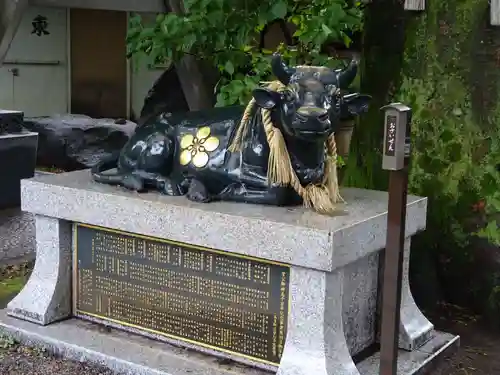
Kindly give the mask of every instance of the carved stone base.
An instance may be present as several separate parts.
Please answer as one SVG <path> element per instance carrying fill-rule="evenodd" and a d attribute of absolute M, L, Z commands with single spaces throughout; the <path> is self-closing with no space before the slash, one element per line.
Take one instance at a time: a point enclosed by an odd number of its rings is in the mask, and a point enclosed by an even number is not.
<path fill-rule="evenodd" d="M 379 257 L 385 243 L 387 219 L 387 193 L 356 189 L 345 189 L 342 194 L 348 203 L 345 208 L 347 214 L 334 217 L 325 217 L 303 208 L 267 207 L 227 203 L 195 204 L 181 197 L 169 197 L 156 194 L 139 194 L 92 182 L 88 170 L 57 175 L 39 176 L 22 182 L 22 209 L 36 215 L 37 257 L 34 272 L 23 290 L 8 306 L 9 315 L 43 325 L 51 323 L 71 316 L 71 293 L 72 275 L 70 222 L 78 222 L 201 246 L 290 265 L 290 306 L 286 342 L 279 367 L 229 353 L 222 352 L 213 354 L 283 375 L 359 375 L 360 371 L 354 363 L 352 357 L 375 342 Z M 402 346 L 413 350 L 426 340 L 432 327 L 415 305 L 408 288 L 408 256 L 406 260 L 402 315 Z M 407 206 L 407 221 L 406 234 L 408 238 L 425 227 L 426 199 L 409 195 Z M 183 344 L 202 351 L 199 346 Z M 409 256 L 409 240 L 406 250 Z"/>
<path fill-rule="evenodd" d="M 41 326 L 7 316 L 4 311 L 0 310 L 0 334 L 9 335 L 27 345 L 43 347 L 56 354 L 76 361 L 87 362 L 106 367 L 121 374 L 136 375 L 229 375 L 269 375 L 269 372 L 225 361 L 214 361 L 213 357 L 196 351 L 187 351 L 171 345 L 117 330 L 105 331 L 96 329 L 93 323 L 72 319 L 45 326 Z M 398 375 L 415 375 L 432 374 L 432 368 L 454 352 L 459 344 L 459 337 L 437 331 L 435 335 L 426 345 L 413 352 L 400 351 L 398 355 Z M 360 362 L 352 369 L 356 375 L 379 375 L 379 358 L 378 353 Z M 336 367 L 331 367 L 330 374 L 345 374 L 345 367 L 340 368 L 341 372 L 335 372 Z M 321 366 L 310 367 L 310 374 L 316 374 L 313 370 Z M 288 370 L 293 372 L 294 368 L 287 363 Z M 305 358 L 301 353 L 300 358 Z"/>
<path fill-rule="evenodd" d="M 419 348 L 432 338 L 434 331 L 434 325 L 426 318 L 418 307 L 415 302 L 410 288 L 409 277 L 410 251 L 411 243 L 411 237 L 405 240 L 404 267 L 402 290 L 401 310 L 400 319 L 401 321 L 399 339 L 399 348 L 411 351 Z"/>
<path fill-rule="evenodd" d="M 9 315 L 43 325 L 49 324 L 56 321 L 70 317 L 71 313 L 71 227 L 69 222 L 36 214 L 35 218 L 36 230 L 36 260 L 34 269 L 30 278 L 24 288 L 7 306 Z"/>
<path fill-rule="evenodd" d="M 401 301 L 399 343 L 399 348 L 404 350 L 411 351 L 418 349 L 431 339 L 434 334 L 434 326 L 424 315 L 415 302 L 410 288 L 409 277 L 410 252 L 411 248 L 411 238 L 405 239 L 404 252 L 403 277 Z M 380 317 L 381 303 L 381 297 L 379 294 L 378 313 Z M 377 337 L 377 342 L 380 342 L 380 334 Z M 380 318 L 377 323 L 380 325 Z M 380 328 L 376 331 L 380 333 Z M 380 272 L 382 276 L 382 269 Z M 381 278 L 379 281 L 382 282 Z"/>
<path fill-rule="evenodd" d="M 307 375 L 312 374 L 359 375 L 349 352 L 342 324 L 342 299 L 343 279 L 344 275 L 341 269 L 330 273 L 326 273 L 314 270 L 293 268 L 291 277 L 294 287 L 291 291 L 292 305 L 289 320 L 289 329 L 284 351 L 277 375 Z M 308 285 L 307 293 L 299 286 Z"/>

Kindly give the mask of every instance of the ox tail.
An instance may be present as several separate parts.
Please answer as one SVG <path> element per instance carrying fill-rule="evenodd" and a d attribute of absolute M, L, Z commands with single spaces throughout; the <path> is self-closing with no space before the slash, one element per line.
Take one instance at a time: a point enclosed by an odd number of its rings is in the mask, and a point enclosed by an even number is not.
<path fill-rule="evenodd" d="M 91 169 L 91 175 L 94 181 L 107 184 L 114 185 L 118 185 L 123 183 L 124 178 L 123 174 L 118 172 L 108 173 L 104 173 L 104 172 L 117 167 L 120 153 L 115 153 L 108 157 L 104 158 L 93 166 Z"/>

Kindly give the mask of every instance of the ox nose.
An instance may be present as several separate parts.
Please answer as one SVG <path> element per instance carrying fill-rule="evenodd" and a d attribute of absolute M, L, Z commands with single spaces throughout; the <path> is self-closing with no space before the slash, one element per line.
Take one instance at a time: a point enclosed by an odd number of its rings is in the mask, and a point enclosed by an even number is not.
<path fill-rule="evenodd" d="M 327 110 L 324 109 L 319 107 L 305 106 L 301 106 L 297 111 L 298 116 L 299 118 L 303 118 L 304 120 L 310 118 L 316 118 L 320 120 L 325 120 L 328 118 L 328 114 Z"/>

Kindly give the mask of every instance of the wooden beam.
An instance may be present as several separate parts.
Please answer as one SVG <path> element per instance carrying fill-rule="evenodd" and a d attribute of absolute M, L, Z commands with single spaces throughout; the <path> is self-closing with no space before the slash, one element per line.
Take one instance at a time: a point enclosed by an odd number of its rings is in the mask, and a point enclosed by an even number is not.
<path fill-rule="evenodd" d="M 107 10 L 120 11 L 152 13 L 163 12 L 164 10 L 164 6 L 162 0 L 29 0 L 30 5 L 53 7 L 72 8 L 90 9 Z"/>
<path fill-rule="evenodd" d="M 490 21 L 491 25 L 498 26 L 500 25 L 500 0 L 490 0 Z"/>
<path fill-rule="evenodd" d="M 425 0 L 405 0 L 404 7 L 405 11 L 406 10 L 420 11 L 425 10 Z"/>

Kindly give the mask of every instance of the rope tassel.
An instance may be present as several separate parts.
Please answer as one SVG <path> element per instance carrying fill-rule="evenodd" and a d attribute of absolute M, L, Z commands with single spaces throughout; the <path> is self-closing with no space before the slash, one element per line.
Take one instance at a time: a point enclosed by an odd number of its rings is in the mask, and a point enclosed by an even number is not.
<path fill-rule="evenodd" d="M 324 214 L 331 214 L 335 213 L 336 204 L 344 201 L 340 194 L 337 173 L 337 149 L 334 134 L 330 135 L 326 142 L 327 155 L 324 176 L 323 180 L 321 184 L 310 184 L 304 187 L 301 183 L 293 168 L 291 161 L 282 132 L 278 128 L 273 125 L 270 110 L 262 108 L 261 111 L 263 124 L 270 150 L 267 177 L 269 182 L 275 184 L 282 186 L 291 186 L 302 199 L 305 207 L 312 208 L 319 213 Z M 234 152 L 240 151 L 244 135 L 246 134 L 256 102 L 253 98 L 247 106 L 245 110 L 235 136 L 228 150 Z M 280 81 L 273 81 L 268 86 L 271 90 L 283 92 L 286 88 Z"/>

